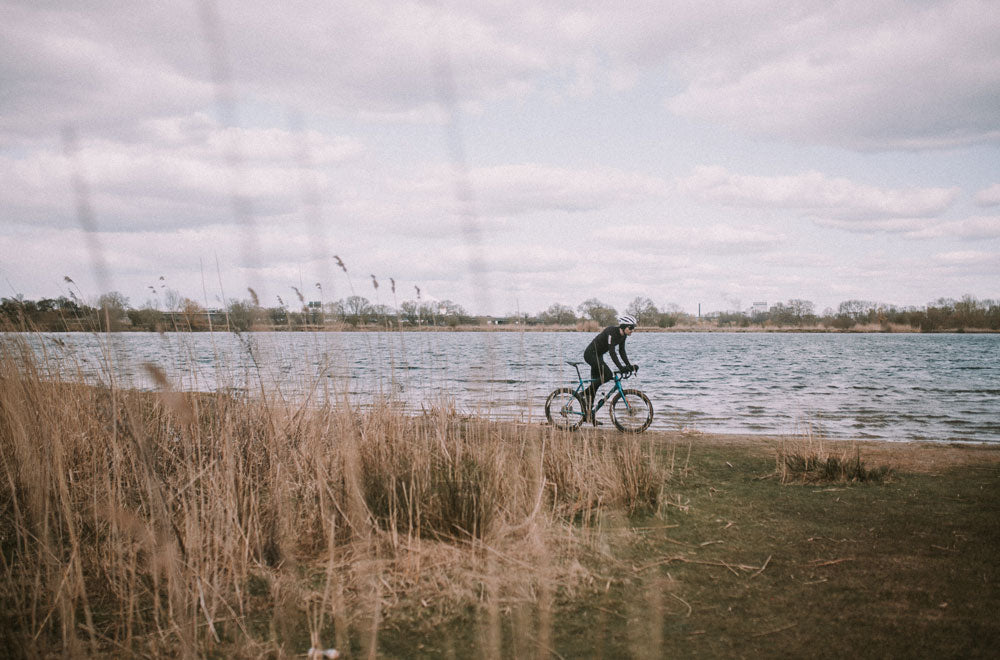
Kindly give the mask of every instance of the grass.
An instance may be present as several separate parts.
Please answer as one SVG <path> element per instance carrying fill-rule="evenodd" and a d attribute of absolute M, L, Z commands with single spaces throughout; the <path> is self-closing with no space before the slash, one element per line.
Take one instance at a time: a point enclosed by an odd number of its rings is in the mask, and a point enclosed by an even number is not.
<path fill-rule="evenodd" d="M 783 483 L 801 482 L 806 483 L 841 483 L 874 482 L 881 483 L 891 478 L 892 470 L 887 464 L 874 467 L 867 466 L 861 457 L 860 447 L 855 443 L 830 443 L 810 433 L 798 438 L 783 439 L 776 451 L 776 464 L 775 475 Z"/>
<path fill-rule="evenodd" d="M 907 447 L 889 455 L 885 445 L 839 445 L 810 438 L 748 441 L 686 433 L 623 435 L 612 431 L 563 433 L 544 427 L 464 419 L 444 404 L 414 418 L 386 406 L 363 410 L 341 403 L 305 408 L 257 397 L 180 393 L 153 367 L 158 394 L 59 381 L 17 341 L 3 342 L 0 366 L 0 646 L 15 656 L 302 658 L 309 648 L 337 648 L 347 657 L 693 657 L 770 656 L 987 657 L 1000 643 L 1000 572 L 994 558 L 1000 539 L 1000 452 L 971 447 Z"/>
<path fill-rule="evenodd" d="M 951 467 L 936 475 L 903 472 L 886 484 L 781 484 L 780 480 L 757 478 L 772 473 L 773 458 L 733 447 L 696 448 L 692 459 L 693 471 L 674 485 L 688 507 L 675 528 L 651 535 L 636 548 L 662 563 L 642 571 L 645 580 L 669 578 L 676 595 L 692 607 L 663 618 L 664 654 L 685 656 L 780 655 L 794 657 L 974 657 L 991 655 L 1000 639 L 1000 626 L 990 614 L 1000 603 L 994 550 L 999 539 L 1000 483 L 995 451 L 988 463 Z M 683 544 L 668 550 L 664 537 Z"/>
<path fill-rule="evenodd" d="M 896 451 L 930 457 L 936 472 L 906 470 L 885 483 L 783 483 L 773 476 L 774 448 L 702 437 L 693 440 L 687 469 L 677 469 L 670 483 L 671 500 L 657 516 L 607 519 L 594 554 L 582 556 L 581 581 L 556 593 L 549 644 L 562 657 L 821 657 L 993 657 L 1000 639 L 1000 624 L 994 615 L 1000 605 L 1000 571 L 994 557 L 1000 537 L 1000 452 L 966 449 L 968 456 L 943 468 L 938 460 L 949 448 L 909 447 Z M 473 615 L 428 637 L 411 628 L 399 628 L 383 639 L 387 657 L 447 657 L 454 649 L 482 648 Z M 536 605 L 511 599 L 501 619 L 505 649 L 515 649 L 519 621 L 538 611 Z M 664 450 L 686 455 L 689 437 L 664 436 Z M 406 644 L 420 638 L 421 654 Z"/>
<path fill-rule="evenodd" d="M 4 578 L 0 593 L 5 641 L 24 655 L 143 655 L 283 657 L 323 645 L 373 655 L 384 632 L 400 617 L 432 625 L 485 602 L 493 609 L 506 593 L 544 594 L 573 570 L 579 534 L 606 510 L 654 511 L 667 476 L 657 455 L 641 439 L 580 436 L 539 427 L 461 418 L 445 405 L 414 418 L 386 405 L 360 410 L 346 402 L 308 407 L 255 397 L 177 392 L 156 366 L 147 367 L 161 390 L 155 394 L 108 386 L 96 387 L 61 381 L 20 340 L 8 338 L 0 347 L 0 513 L 0 548 Z"/>

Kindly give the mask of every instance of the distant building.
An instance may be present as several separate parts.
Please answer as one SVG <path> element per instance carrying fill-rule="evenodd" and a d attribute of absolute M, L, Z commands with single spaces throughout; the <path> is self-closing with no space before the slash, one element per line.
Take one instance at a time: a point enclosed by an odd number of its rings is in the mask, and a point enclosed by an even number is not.
<path fill-rule="evenodd" d="M 767 301 L 757 301 L 752 304 L 750 311 L 750 316 L 757 316 L 767 314 L 769 309 Z"/>

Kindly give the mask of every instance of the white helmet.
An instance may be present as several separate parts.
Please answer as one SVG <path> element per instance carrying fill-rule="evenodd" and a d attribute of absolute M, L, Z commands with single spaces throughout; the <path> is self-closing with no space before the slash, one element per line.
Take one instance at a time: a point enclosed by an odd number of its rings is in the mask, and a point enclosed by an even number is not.
<path fill-rule="evenodd" d="M 637 321 L 633 316 L 629 315 L 624 315 L 617 318 L 618 326 L 631 326 L 633 327 L 637 325 Z"/>

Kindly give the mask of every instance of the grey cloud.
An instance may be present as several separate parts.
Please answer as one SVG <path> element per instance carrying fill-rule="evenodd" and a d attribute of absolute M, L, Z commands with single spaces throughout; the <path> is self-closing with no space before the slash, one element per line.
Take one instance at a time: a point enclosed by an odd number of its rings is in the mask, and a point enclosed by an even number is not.
<path fill-rule="evenodd" d="M 632 249 L 637 245 L 642 245 L 644 251 L 655 250 L 674 254 L 692 252 L 721 256 L 754 253 L 759 254 L 775 250 L 786 238 L 783 234 L 768 227 L 756 225 L 740 226 L 717 223 L 708 225 L 692 227 L 647 224 L 618 226 L 597 230 L 593 236 L 601 241 Z"/>
<path fill-rule="evenodd" d="M 278 4 L 250 0 L 219 3 L 215 50 L 228 64 L 237 106 L 262 104 L 330 114 L 428 121 L 450 87 L 457 105 L 520 96 L 542 90 L 559 95 L 632 84 L 642 70 L 665 76 L 683 89 L 668 102 L 675 112 L 769 136 L 867 149 L 940 147 L 1000 140 L 1000 42 L 995 38 L 1000 20 L 989 4 L 953 0 L 926 4 L 807 1 L 788 6 L 764 1 L 714 6 L 696 2 L 633 2 L 628 10 L 569 2 L 504 4 L 396 2 L 391 7 L 351 2 L 313 3 L 299 0 Z M 144 2 L 136 4 L 6 4 L 0 44 L 0 71 L 6 90 L 1 127 L 24 134 L 52 133 L 52 126 L 71 120 L 91 130 L 124 135 L 137 118 L 213 108 L 212 61 L 199 8 L 214 3 L 184 5 Z"/>
<path fill-rule="evenodd" d="M 698 166 L 692 175 L 678 179 L 678 189 L 697 199 L 726 205 L 768 208 L 797 209 L 819 216 L 820 221 L 851 226 L 852 221 L 884 222 L 884 218 L 897 219 L 896 225 L 903 227 L 909 218 L 935 216 L 951 206 L 960 193 L 958 188 L 908 188 L 902 189 L 882 188 L 835 177 L 830 177 L 815 171 L 783 176 L 761 176 L 737 174 L 720 167 Z"/>
<path fill-rule="evenodd" d="M 819 225 L 841 229 L 855 233 L 871 234 L 876 233 L 891 233 L 898 234 L 910 239 L 956 239 L 968 241 L 990 240 L 1000 238 L 1000 216 L 977 216 L 958 220 L 947 221 L 934 218 L 870 218 L 853 220 L 838 218 L 813 218 L 814 222 Z"/>
<path fill-rule="evenodd" d="M 850 232 L 867 234 L 884 232 L 914 235 L 925 230 L 936 223 L 932 218 L 901 218 L 895 217 L 861 218 L 849 219 L 833 217 L 811 216 L 810 218 L 816 225 L 845 230 Z"/>
<path fill-rule="evenodd" d="M 534 164 L 526 164 L 478 169 L 472 173 L 482 203 L 487 211 L 494 214 L 509 214 L 514 215 L 553 210 L 572 212 L 592 211 L 662 199 L 668 192 L 667 182 L 643 174 L 613 170 L 574 170 Z"/>
<path fill-rule="evenodd" d="M 65 9 L 20 6 L 7 7 L 7 21 L 0 21 L 0 76 L 6 90 L 0 99 L 0 128 L 6 141 L 58 134 L 63 125 L 73 124 L 83 133 L 126 135 L 134 126 L 137 117 L 166 115 L 206 103 L 211 97 L 211 87 L 193 71 L 178 66 L 179 54 L 189 52 L 190 37 L 172 42 L 170 23 L 176 21 L 176 15 L 157 11 L 139 11 L 132 7 L 112 14 L 99 12 L 112 6 L 96 4 L 83 9 L 74 4 Z M 173 44 L 175 57 L 167 58 L 153 49 Z"/>
<path fill-rule="evenodd" d="M 817 142 L 864 150 L 939 148 L 1000 141 L 1000 42 L 996 38 L 1000 16 L 990 4 L 958 0 L 915 6 L 911 3 L 806 3 L 800 7 L 801 16 L 775 22 L 774 29 L 751 25 L 745 35 L 728 44 L 716 43 L 706 53 L 695 47 L 684 56 L 687 88 L 668 100 L 667 107 L 680 114 L 720 123 L 751 133 L 806 142 Z"/>
<path fill-rule="evenodd" d="M 957 238 L 967 240 L 986 240 L 1000 238 L 1000 216 L 978 216 L 955 221 L 927 223 L 922 227 L 916 228 L 906 233 L 906 237 L 921 239 L 944 238 Z"/>
<path fill-rule="evenodd" d="M 948 269 L 953 272 L 965 270 L 972 272 L 1000 272 L 1000 255 L 996 252 L 988 252 L 980 250 L 964 250 L 932 254 L 932 260 L 944 269 Z"/>
<path fill-rule="evenodd" d="M 1000 206 L 1000 182 L 989 187 L 978 192 L 975 196 L 975 203 L 980 206 L 985 207 Z"/>
<path fill-rule="evenodd" d="M 63 124 L 74 123 L 83 134 L 126 136 L 141 119 L 215 109 L 216 94 L 229 95 L 238 112 L 249 104 L 263 103 L 328 114 L 403 113 L 441 101 L 441 63 L 447 62 L 460 101 L 507 94 L 520 89 L 547 64 L 543 53 L 465 8 L 452 13 L 417 2 L 396 2 L 388 12 L 384 6 L 344 2 L 325 4 L 290 2 L 280 4 L 250 1 L 241 3 L 218 3 L 219 11 L 206 21 L 200 9 L 216 7 L 216 3 L 166 4 L 161 3 L 5 4 L 0 23 L 0 75 L 5 92 L 0 100 L 0 130 L 25 137 L 56 134 Z M 216 89 L 213 68 L 230 87 Z"/>
<path fill-rule="evenodd" d="M 278 129 L 225 129 L 204 117 L 162 119 L 146 123 L 132 142 L 95 139 L 83 140 L 73 161 L 47 147 L 21 154 L 0 155 L 0 175 L 6 183 L 0 193 L 4 221 L 75 227 L 74 201 L 70 193 L 72 176 L 81 177 L 89 192 L 89 201 L 99 227 L 108 230 L 139 231 L 174 226 L 208 225 L 232 221 L 234 197 L 240 199 L 251 219 L 302 213 L 307 180 L 331 203 L 335 203 L 337 177 L 351 176 L 342 165 L 363 154 L 363 145 L 355 140 L 315 133 L 298 134 Z"/>

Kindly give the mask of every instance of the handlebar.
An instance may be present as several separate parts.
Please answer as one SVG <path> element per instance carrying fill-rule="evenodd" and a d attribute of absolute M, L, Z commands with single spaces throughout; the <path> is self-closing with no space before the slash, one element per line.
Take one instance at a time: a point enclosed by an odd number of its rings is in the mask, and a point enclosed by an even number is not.
<path fill-rule="evenodd" d="M 617 379 L 624 380 L 628 379 L 633 375 L 637 374 L 638 367 L 634 365 L 635 371 L 614 371 L 613 374 Z M 572 366 L 576 369 L 578 378 L 584 380 L 580 371 L 580 365 L 583 363 L 572 361 L 566 361 L 566 364 Z"/>

